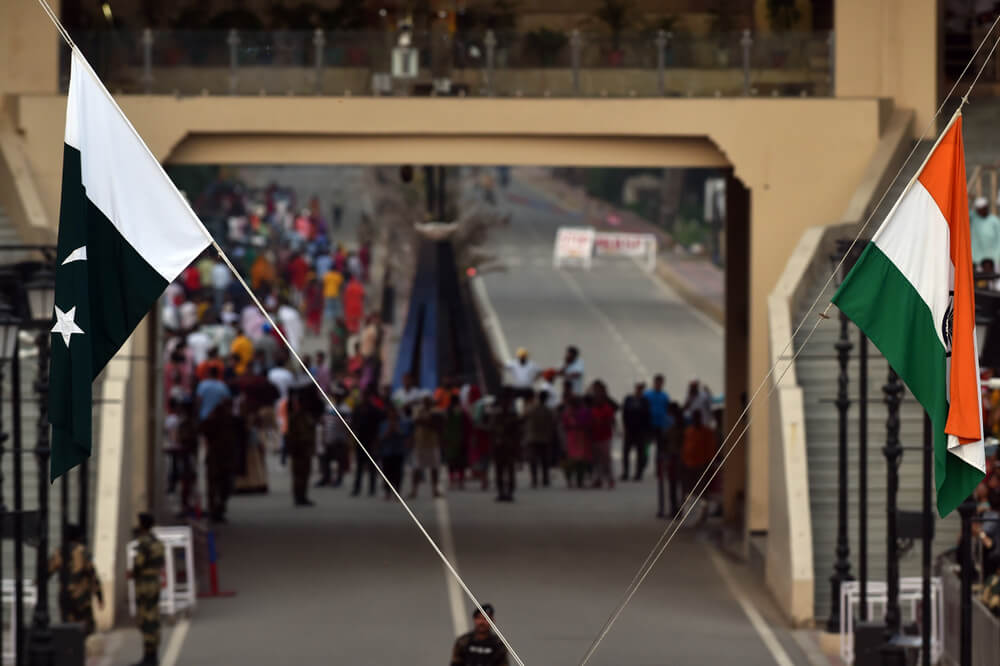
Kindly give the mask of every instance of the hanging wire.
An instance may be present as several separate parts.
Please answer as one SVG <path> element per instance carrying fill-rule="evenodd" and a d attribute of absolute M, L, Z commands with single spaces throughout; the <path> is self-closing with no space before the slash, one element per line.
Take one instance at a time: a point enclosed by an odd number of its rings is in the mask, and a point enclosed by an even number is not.
<path fill-rule="evenodd" d="M 73 46 L 74 51 L 79 57 L 79 62 L 84 65 L 84 70 L 94 81 L 121 117 L 158 168 L 165 183 L 169 184 L 176 197 L 181 201 L 192 219 L 197 225 L 272 328 L 278 335 L 293 357 L 339 419 L 356 444 L 375 468 L 387 486 L 450 573 L 502 642 L 511 656 L 519 666 L 525 666 L 523 661 L 495 622 L 485 610 L 471 590 L 396 488 L 390 481 L 369 450 L 360 440 L 329 396 L 306 365 L 223 250 L 204 226 L 187 201 L 177 190 L 137 131 L 117 104 L 79 50 Z M 67 33 L 45 0 L 38 0 L 69 45 L 73 45 Z"/>
<path fill-rule="evenodd" d="M 749 413 L 752 405 L 787 353 L 795 338 L 830 286 L 851 254 L 857 243 L 867 230 L 874 216 L 920 146 L 918 141 L 911 150 L 854 237 L 821 289 L 793 331 L 774 363 L 758 386 L 691 491 L 685 499 L 677 516 L 672 518 L 626 588 L 623 599 L 602 626 L 579 665 L 585 666 L 633 596 L 665 549 L 664 540 L 669 543 L 690 512 L 683 513 L 684 506 L 696 495 L 696 503 L 750 426 L 750 420 L 724 456 L 719 466 L 699 493 L 698 489 L 706 476 L 726 447 L 739 425 Z M 999 14 L 985 36 L 923 131 L 919 136 L 924 137 L 932 129 L 960 83 L 1000 22 Z M 832 302 L 818 316 L 816 323 L 804 342 L 792 357 L 774 386 L 780 385 L 780 380 L 795 361 L 820 323 L 827 318 Z M 980 68 L 968 90 L 961 99 L 961 103 L 952 120 L 960 114 L 961 108 L 968 103 L 968 97 L 989 61 L 989 56 Z M 924 160 L 924 165 L 946 132 L 942 132 Z M 908 184 L 900 198 L 907 192 L 919 175 L 919 169 Z M 991 57 L 1000 42 L 997 38 L 989 52 Z M 886 216 L 886 220 L 892 215 L 895 205 Z"/>

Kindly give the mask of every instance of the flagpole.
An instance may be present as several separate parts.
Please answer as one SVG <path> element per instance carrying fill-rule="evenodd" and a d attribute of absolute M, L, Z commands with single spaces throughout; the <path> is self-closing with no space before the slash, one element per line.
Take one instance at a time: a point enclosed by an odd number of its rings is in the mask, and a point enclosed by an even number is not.
<path fill-rule="evenodd" d="M 273 324 L 273 320 L 262 306 L 253 293 L 239 274 L 235 269 L 228 257 L 221 249 L 204 227 L 201 222 L 191 210 L 187 201 L 180 194 L 166 176 L 159 162 L 141 139 L 128 119 L 118 106 L 114 99 L 100 81 L 100 80 L 80 53 L 82 62 L 83 61 L 89 73 L 97 82 L 99 87 L 108 98 L 114 107 L 142 145 L 153 159 L 155 164 L 160 168 L 161 174 L 170 184 L 191 215 L 193 219 L 198 225 L 206 236 L 210 240 L 210 244 L 219 252 L 219 256 L 223 259 L 227 266 L 233 273 L 254 302 L 256 306 L 260 309 L 265 318 Z M 389 484 L 389 487 L 418 527 L 447 568 L 455 577 L 462 587 L 465 592 L 481 612 L 482 609 L 478 602 L 467 587 L 464 582 L 441 551 L 412 511 L 399 494 L 395 487 Z M 282 341 L 305 371 L 306 375 L 310 378 L 320 391 L 324 398 L 344 424 L 363 452 L 372 460 L 374 460 L 366 448 L 358 439 L 355 433 L 347 425 L 339 411 L 333 403 L 329 396 L 320 388 L 318 383 L 313 375 L 304 365 L 301 359 L 285 338 L 279 329 L 275 325 L 275 329 L 278 333 Z M 38 0 L 43 9 L 57 28 L 63 38 L 71 47 L 75 52 L 79 53 L 65 29 L 61 24 L 58 18 L 51 9 L 45 0 Z M 806 319 L 813 311 L 821 298 L 821 293 L 816 298 L 795 329 L 789 337 L 789 339 L 784 348 L 779 356 L 783 356 L 785 352 L 790 348 L 795 336 L 802 327 Z M 737 421 L 738 423 L 748 413 L 753 402 L 766 382 L 773 375 L 779 361 L 774 363 L 764 378 L 762 379 L 760 384 Z M 960 81 L 971 64 L 992 34 L 998 23 L 1000 23 L 1000 15 L 994 22 L 986 36 L 980 44 L 959 78 Z M 498 636 L 501 640 L 508 648 L 516 661 L 523 666 L 523 663 L 504 637 L 499 631 L 491 619 L 484 612 L 484 616 L 493 629 L 497 631 Z M 944 105 L 951 97 L 958 84 L 958 80 L 948 93 L 941 105 L 934 114 L 931 120 L 931 124 L 921 135 L 926 134 L 936 120 Z M 611 627 L 602 628 L 602 635 L 597 639 L 584 659 L 584 664 L 594 651 L 607 631 Z M 734 426 L 732 430 L 724 440 L 723 444 L 716 453 L 709 465 L 710 467 L 722 452 L 726 442 L 728 442 L 731 436 L 738 426 Z M 903 165 L 893 178 L 890 186 L 894 183 L 901 173 L 903 168 L 909 161 L 916 149 L 915 147 L 904 161 Z M 967 103 L 968 91 L 962 99 L 962 104 L 953 116 L 947 127 L 949 127 L 960 114 L 961 106 Z M 874 214 L 874 209 L 854 240 L 855 244 L 867 226 Z M 827 318 L 827 313 L 832 305 L 832 302 L 821 315 L 813 329 L 814 330 L 824 318 Z M 613 614 L 612 623 L 617 618 L 624 605 Z M 915 176 L 907 185 L 904 193 L 909 190 L 916 178 Z M 791 362 L 794 363 L 795 358 L 797 358 L 802 349 L 801 348 L 795 352 Z M 942 132 L 935 143 L 935 149 L 940 142 L 945 132 Z M 976 84 L 982 72 L 982 67 L 980 71 L 969 90 Z M 929 159 L 929 155 L 933 153 L 933 148 L 921 166 L 921 171 Z M 380 467 L 376 464 L 376 468 L 384 479 L 386 478 Z M 999 40 L 990 51 L 990 56 L 994 52 L 1000 42 Z M 888 187 L 879 202 L 879 205 L 888 193 Z M 644 580 L 648 571 L 639 578 L 638 583 Z M 898 199 L 891 210 L 895 211 L 899 204 Z M 660 547 L 660 541 L 654 548 L 654 552 Z M 827 287 L 834 277 L 832 275 L 827 282 Z M 634 591 L 628 594 L 627 599 L 631 598 Z M 668 526 L 667 531 L 671 529 L 673 525 L 673 520 L 670 526 Z M 666 531 L 661 538 L 661 542 L 666 535 Z M 732 445 L 735 447 L 740 438 Z M 655 562 L 655 560 L 650 565 L 650 570 Z M 645 569 L 645 563 L 640 570 Z M 768 395 L 773 392 L 769 390 Z M 652 556 L 652 552 L 647 560 Z M 669 545 L 670 538 L 667 542 Z M 726 458 L 729 458 L 727 453 Z"/>
<path fill-rule="evenodd" d="M 73 52 L 77 54 L 85 72 L 92 78 L 99 90 L 103 93 L 157 168 L 163 180 L 169 187 L 207 240 L 209 245 L 215 250 L 301 368 L 308 377 L 358 446 L 378 472 L 382 479 L 447 569 L 476 608 L 483 616 L 519 666 L 524 666 L 524 663 L 495 622 L 489 615 L 455 568 L 379 465 L 367 446 L 363 444 L 328 394 L 312 373 L 227 255 L 208 230 L 166 173 L 160 162 L 148 147 L 124 112 L 93 70 L 82 53 L 73 45 Z M 47 12 L 54 22 L 59 25 L 58 19 L 51 14 L 50 8 Z M 45 0 L 38 1 L 45 6 Z"/>
<path fill-rule="evenodd" d="M 929 415 L 925 410 L 923 426 L 923 473 L 922 542 L 922 586 L 921 631 L 922 641 L 921 666 L 931 666 L 931 634 L 933 613 L 932 608 L 931 589 L 933 524 L 932 503 L 933 476 L 932 472 L 933 456 L 933 429 Z"/>

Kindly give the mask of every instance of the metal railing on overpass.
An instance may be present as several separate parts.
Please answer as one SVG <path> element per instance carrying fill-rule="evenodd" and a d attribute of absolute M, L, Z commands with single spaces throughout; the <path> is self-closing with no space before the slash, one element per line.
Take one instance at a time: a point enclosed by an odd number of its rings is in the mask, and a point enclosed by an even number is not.
<path fill-rule="evenodd" d="M 528 32 L 448 32 L 240 30 L 111 30 L 76 33 L 73 37 L 112 92 L 196 95 L 446 95 L 531 97 L 580 97 L 831 96 L 833 89 L 833 34 L 829 32 L 785 32 L 759 35 L 748 30 L 696 36 L 659 30 L 618 34 L 540 29 Z M 64 57 L 63 85 L 68 85 L 68 58 Z"/>

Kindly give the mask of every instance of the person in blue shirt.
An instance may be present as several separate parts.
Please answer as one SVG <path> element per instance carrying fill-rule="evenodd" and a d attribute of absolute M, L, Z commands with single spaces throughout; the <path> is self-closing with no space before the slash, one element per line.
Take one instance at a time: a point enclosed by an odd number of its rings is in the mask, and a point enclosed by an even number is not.
<path fill-rule="evenodd" d="M 656 433 L 661 433 L 671 427 L 672 423 L 672 418 L 668 411 L 670 400 L 669 394 L 664 389 L 664 376 L 661 374 L 654 376 L 653 387 L 646 390 L 644 396 L 649 404 L 650 421 L 651 429 Z"/>
<path fill-rule="evenodd" d="M 229 388 L 221 380 L 218 366 L 209 367 L 208 377 L 199 383 L 196 390 L 196 396 L 198 415 L 198 421 L 205 421 L 220 403 L 232 397 Z"/>
<path fill-rule="evenodd" d="M 669 394 L 664 390 L 665 380 L 663 374 L 657 374 L 654 378 L 652 388 L 646 390 L 644 395 L 649 407 L 650 431 L 659 451 L 663 448 L 663 441 L 673 424 L 674 419 L 669 410 L 670 400 Z M 667 467 L 668 491 L 672 514 L 676 514 L 679 509 L 679 489 L 677 470 L 678 465 L 677 454 L 672 452 L 667 461 Z"/>

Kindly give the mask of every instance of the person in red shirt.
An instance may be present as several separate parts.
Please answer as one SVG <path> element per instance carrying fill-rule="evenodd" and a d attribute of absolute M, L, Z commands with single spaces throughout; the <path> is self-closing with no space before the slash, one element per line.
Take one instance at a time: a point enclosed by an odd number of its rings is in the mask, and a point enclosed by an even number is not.
<path fill-rule="evenodd" d="M 347 255 L 342 245 L 338 244 L 335 252 L 333 256 L 333 266 L 336 271 L 342 274 L 345 272 L 346 268 Z"/>
<path fill-rule="evenodd" d="M 308 264 L 301 254 L 297 253 L 291 258 L 288 264 L 287 269 L 289 281 L 300 293 L 303 290 L 306 284 L 309 268 Z"/>
<path fill-rule="evenodd" d="M 207 358 L 198 365 L 195 372 L 196 376 L 199 381 L 203 380 L 211 376 L 211 368 L 217 368 L 219 377 L 223 377 L 224 368 L 224 364 L 221 358 L 219 358 L 217 347 L 210 347 L 207 352 Z"/>
<path fill-rule="evenodd" d="M 196 266 L 191 265 L 183 272 L 183 283 L 189 299 L 194 299 L 200 293 L 202 286 L 200 273 Z"/>
<path fill-rule="evenodd" d="M 715 452 L 716 434 L 712 428 L 704 424 L 701 412 L 697 410 L 691 413 L 691 424 L 685 429 L 681 459 L 684 469 L 683 477 L 684 495 L 690 494 L 711 460 Z"/>
<path fill-rule="evenodd" d="M 354 346 L 353 354 L 348 358 L 346 370 L 348 376 L 352 378 L 356 382 L 360 380 L 361 371 L 364 364 L 364 357 L 361 353 L 360 347 L 360 343 L 356 342 Z"/>
<path fill-rule="evenodd" d="M 304 299 L 306 311 L 306 323 L 309 330 L 315 335 L 319 335 L 321 330 L 323 309 L 324 303 L 322 286 L 316 278 L 309 280 L 306 289 Z"/>
<path fill-rule="evenodd" d="M 588 445 L 588 425 L 590 414 L 590 408 L 583 403 L 583 399 L 570 391 L 565 394 L 563 403 L 560 410 L 560 422 L 564 434 L 566 447 L 566 471 L 567 487 L 583 488 L 585 478 L 591 463 L 591 451 Z"/>
<path fill-rule="evenodd" d="M 456 385 L 456 381 L 453 377 L 448 377 L 443 380 L 442 385 L 437 388 L 433 394 L 433 398 L 436 408 L 443 410 L 447 410 L 452 401 L 458 399 L 459 388 Z"/>
<path fill-rule="evenodd" d="M 615 486 L 614 478 L 611 468 L 611 444 L 614 432 L 615 422 L 615 416 L 618 405 L 609 398 L 606 387 L 601 380 L 596 380 L 591 387 L 592 400 L 588 424 L 594 467 L 594 488 L 600 488 L 606 480 L 610 490 Z"/>
<path fill-rule="evenodd" d="M 350 280 L 344 290 L 343 299 L 344 317 L 349 332 L 353 334 L 359 332 L 364 310 L 364 300 L 365 292 L 364 287 L 357 276 L 351 275 Z"/>

